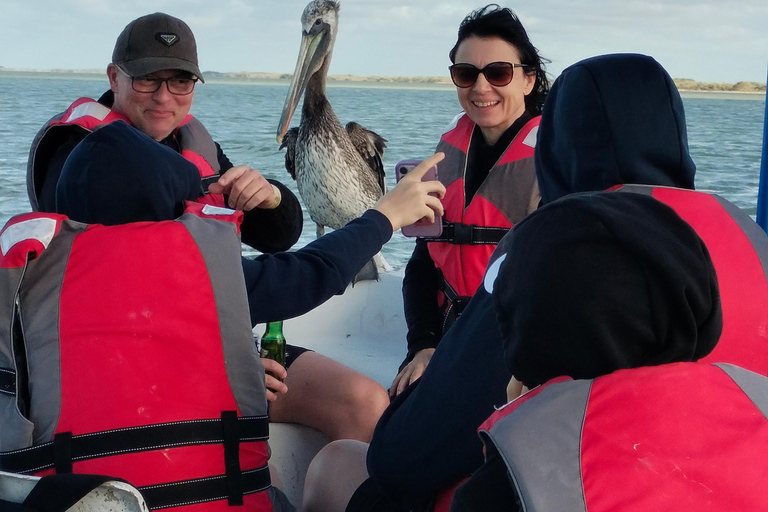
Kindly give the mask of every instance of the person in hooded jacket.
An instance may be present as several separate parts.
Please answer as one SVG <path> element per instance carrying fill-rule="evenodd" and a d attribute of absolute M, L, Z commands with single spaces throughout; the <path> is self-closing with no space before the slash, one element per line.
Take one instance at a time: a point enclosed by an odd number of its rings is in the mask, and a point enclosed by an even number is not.
<path fill-rule="evenodd" d="M 724 326 L 715 268 L 702 238 L 671 208 L 645 194 L 602 192 L 573 194 L 544 206 L 525 219 L 501 242 L 490 263 L 484 282 L 486 292 L 491 293 L 502 335 L 504 360 L 513 376 L 508 390 L 513 403 L 494 413 L 479 430 L 485 444 L 486 462 L 456 491 L 449 511 L 639 510 L 716 509 L 763 510 L 768 504 L 763 492 L 755 491 L 768 474 L 768 464 L 761 455 L 768 444 L 768 379 L 732 365 L 693 364 L 713 350 Z"/>
<path fill-rule="evenodd" d="M 91 133 L 73 151 L 63 168 L 56 190 L 56 200 L 59 212 L 79 222 L 112 225 L 143 221 L 172 220 L 183 212 L 183 201 L 193 201 L 202 194 L 201 180 L 193 165 L 173 150 L 155 142 L 144 133 L 119 120 Z M 410 178 L 381 198 L 376 206 L 348 224 L 296 251 L 260 255 L 254 258 L 241 258 L 248 297 L 251 325 L 296 317 L 313 309 L 335 294 L 342 294 L 354 276 L 391 236 L 393 231 L 420 218 L 416 212 L 429 216 L 433 211 L 430 205 L 441 211 L 438 197 L 444 189 L 438 182 L 413 182 L 418 178 Z M 271 421 L 299 423 L 318 429 L 331 439 L 368 439 L 381 411 L 388 405 L 388 395 L 379 383 L 329 358 L 305 349 L 306 353 L 286 369 L 271 359 L 262 361 L 266 370 L 278 376 L 281 380 L 267 374 L 267 395 L 271 402 L 270 417 Z M 319 382 L 306 372 L 304 363 L 321 370 Z M 425 166 L 416 169 L 419 173 L 443 158 L 437 155 L 425 160 Z M 426 196 L 431 189 L 437 196 Z M 111 190 L 109 195 L 100 194 L 104 190 Z"/>
<path fill-rule="evenodd" d="M 543 204 L 572 192 L 601 190 L 629 183 L 668 187 L 677 192 L 693 194 L 695 167 L 689 153 L 682 99 L 666 71 L 651 57 L 625 54 L 594 57 L 571 66 L 555 81 L 544 108 L 535 151 L 536 169 Z M 363 479 L 368 495 L 399 509 L 429 510 L 438 495 L 467 477 L 482 465 L 482 444 L 475 429 L 496 409 L 507 402 L 505 390 L 511 376 L 503 360 L 502 342 L 490 295 L 480 287 L 463 313 L 443 339 L 422 376 L 397 396 L 379 420 L 370 445 L 331 443 L 324 454 L 333 454 L 328 460 L 366 460 L 353 491 Z M 737 221 L 724 222 L 735 235 L 745 226 L 739 246 L 750 249 L 724 257 L 732 260 L 731 271 L 749 267 L 752 277 L 743 282 L 736 278 L 723 279 L 720 250 L 709 244 L 710 238 L 725 234 L 718 223 L 700 233 L 709 247 L 722 286 L 725 335 L 741 325 L 737 318 L 729 320 L 730 287 L 754 287 L 765 280 L 765 272 L 761 271 L 766 237 L 748 216 L 719 197 L 714 200 Z M 755 318 L 762 318 L 768 310 L 768 300 L 757 296 L 753 305 L 744 299 L 740 307 Z M 748 357 L 708 359 L 744 364 L 744 360 L 761 361 L 745 352 Z M 730 344 L 737 347 L 760 345 L 759 337 L 755 343 Z M 714 218 L 706 214 L 698 219 L 704 225 Z M 317 469 L 328 468 L 318 457 Z M 709 357 L 714 357 L 721 349 L 722 342 Z M 749 266 L 734 263 L 748 261 Z"/>
<path fill-rule="evenodd" d="M 689 154 L 682 100 L 669 74 L 652 57 L 636 54 L 615 54 L 590 58 L 568 67 L 553 84 L 541 122 L 535 159 L 537 176 L 543 206 L 574 192 L 614 190 L 647 194 L 671 207 L 697 231 L 707 245 L 718 274 L 723 305 L 724 327 L 720 343 L 704 361 L 732 363 L 764 375 L 768 375 L 768 264 L 768 237 L 748 214 L 718 195 L 693 191 L 695 166 Z"/>

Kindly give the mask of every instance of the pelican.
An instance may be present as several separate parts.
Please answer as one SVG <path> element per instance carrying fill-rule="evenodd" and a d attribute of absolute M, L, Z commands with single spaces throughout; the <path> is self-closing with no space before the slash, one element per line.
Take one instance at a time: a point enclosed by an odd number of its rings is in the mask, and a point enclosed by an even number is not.
<path fill-rule="evenodd" d="M 342 126 L 325 95 L 326 81 L 338 25 L 339 3 L 331 0 L 312 0 L 302 13 L 302 41 L 295 71 L 288 92 L 277 131 L 277 140 L 286 151 L 286 168 L 297 183 L 298 190 L 312 219 L 316 224 L 316 235 L 322 236 L 326 226 L 335 229 L 340 228 L 373 206 L 386 191 L 382 158 L 387 140 L 354 122 Z M 302 93 L 304 97 L 300 126 L 289 129 L 289 125 Z M 380 253 L 374 258 L 378 270 L 390 270 Z"/>

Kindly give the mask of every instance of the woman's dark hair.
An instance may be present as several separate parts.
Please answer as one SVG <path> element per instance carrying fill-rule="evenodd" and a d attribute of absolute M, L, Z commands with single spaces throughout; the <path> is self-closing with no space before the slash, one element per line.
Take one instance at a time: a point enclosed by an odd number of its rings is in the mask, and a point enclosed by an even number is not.
<path fill-rule="evenodd" d="M 525 72 L 530 74 L 535 72 L 536 78 L 532 92 L 525 97 L 525 104 L 528 111 L 535 115 L 540 114 L 545 99 L 550 86 L 544 67 L 544 62 L 550 62 L 538 55 L 538 51 L 531 43 L 524 27 L 514 12 L 508 8 L 503 8 L 496 4 L 490 4 L 472 12 L 461 22 L 456 43 L 449 53 L 450 60 L 454 64 L 457 50 L 461 43 L 467 38 L 472 36 L 484 38 L 497 37 L 506 41 L 513 45 L 519 52 L 522 64 L 526 65 Z"/>

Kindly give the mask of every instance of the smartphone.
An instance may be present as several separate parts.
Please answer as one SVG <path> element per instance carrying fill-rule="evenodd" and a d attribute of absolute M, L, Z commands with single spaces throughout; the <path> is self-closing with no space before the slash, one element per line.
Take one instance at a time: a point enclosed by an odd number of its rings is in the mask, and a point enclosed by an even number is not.
<path fill-rule="evenodd" d="M 413 224 L 401 227 L 401 231 L 404 236 L 411 237 L 439 237 L 442 233 L 442 216 L 436 216 L 433 223 L 424 218 Z M 404 160 L 397 163 L 395 167 L 395 171 L 396 181 L 400 182 L 400 179 L 415 168 L 422 161 L 418 160 Z M 433 166 L 422 176 L 422 181 L 438 180 L 437 167 Z"/>

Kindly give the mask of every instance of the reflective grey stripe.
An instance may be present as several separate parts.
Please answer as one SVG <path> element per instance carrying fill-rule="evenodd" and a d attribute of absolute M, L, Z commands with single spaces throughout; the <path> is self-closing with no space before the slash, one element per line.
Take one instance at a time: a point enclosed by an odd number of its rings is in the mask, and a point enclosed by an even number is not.
<path fill-rule="evenodd" d="M 240 257 L 241 249 L 238 238 L 235 234 L 236 226 L 231 223 L 202 218 L 192 214 L 185 214 L 179 219 L 191 234 L 206 263 L 214 294 L 221 333 L 227 374 L 235 399 L 242 414 L 246 416 L 262 416 L 267 414 L 267 407 L 264 371 L 253 340 L 247 296 Z M 231 231 L 231 236 L 222 236 L 222 232 L 227 230 Z"/>
<path fill-rule="evenodd" d="M 766 279 L 768 282 L 768 238 L 766 234 L 752 218 L 746 213 L 730 202 L 717 195 L 712 195 L 723 208 L 732 218 L 743 232 L 753 247 L 756 254 L 760 261 Z"/>
<path fill-rule="evenodd" d="M 13 370 L 13 378 L 18 387 L 18 375 L 13 344 L 13 316 L 15 301 L 19 285 L 25 269 L 21 268 L 0 269 L 0 342 L 0 367 Z M 33 425 L 22 415 L 17 406 L 17 393 L 9 394 L 2 393 L 0 397 L 0 451 L 31 445 Z"/>
<path fill-rule="evenodd" d="M 466 154 L 456 147 L 441 140 L 436 149 L 436 152 L 442 152 L 446 155 L 443 161 L 438 164 L 438 179 L 446 187 L 455 181 L 464 177 L 464 170 L 466 159 Z"/>
<path fill-rule="evenodd" d="M 627 184 L 623 186 L 616 191 L 621 192 L 627 192 L 636 193 L 644 195 L 652 196 L 654 188 L 660 188 L 658 187 L 646 185 Z"/>
<path fill-rule="evenodd" d="M 730 364 L 722 363 L 713 364 L 723 370 L 743 391 L 766 418 L 768 418 L 768 389 L 766 377 Z"/>
<path fill-rule="evenodd" d="M 59 331 L 59 304 L 64 273 L 74 236 L 86 227 L 82 224 L 66 221 L 61 224 L 61 230 L 51 241 L 47 249 L 36 259 L 28 262 L 18 294 L 18 307 L 23 335 L 28 340 L 35 340 L 34 343 L 25 343 L 26 355 L 26 368 L 18 368 L 13 346 L 12 317 L 18 283 L 22 269 L 0 269 L 0 289 L 8 291 L 1 296 L 0 317 L 4 329 L 0 333 L 1 366 L 12 368 L 16 371 L 18 388 L 20 376 L 28 374 L 28 389 L 17 389 L 16 397 L 4 396 L 0 401 L 0 451 L 15 450 L 51 440 L 58 420 L 61 407 Z M 30 406 L 29 417 L 34 419 L 34 423 L 23 416 L 18 407 L 18 401 L 29 395 L 33 396 Z"/>
<path fill-rule="evenodd" d="M 207 130 L 197 118 L 192 118 L 189 122 L 181 126 L 178 131 L 179 138 L 182 149 L 188 149 L 202 156 L 212 167 L 216 173 L 220 173 L 221 169 L 218 160 L 217 149 L 215 143 Z"/>
<path fill-rule="evenodd" d="M 514 412 L 499 420 L 487 434 L 506 463 L 512 480 L 520 497 L 523 510 L 529 512 L 551 512 L 555 511 L 586 512 L 581 474 L 581 438 L 586 409 L 592 384 L 590 379 L 552 384 L 543 389 L 536 397 L 520 405 Z"/>
<path fill-rule="evenodd" d="M 528 157 L 494 167 L 478 190 L 477 195 L 484 197 L 499 209 L 514 226 L 538 207 L 540 196 L 535 171 L 533 157 Z"/>
<path fill-rule="evenodd" d="M 62 222 L 59 233 L 53 238 L 47 250 L 38 258 L 29 264 L 20 296 L 21 306 L 21 316 L 24 336 L 27 341 L 27 349 L 30 395 L 35 398 L 31 402 L 30 417 L 34 419 L 35 426 L 33 443 L 37 444 L 50 441 L 53 437 L 61 409 L 61 368 L 59 331 L 60 315 L 59 306 L 65 272 L 69 262 L 69 257 L 75 237 L 86 229 L 86 225 L 68 220 Z"/>

